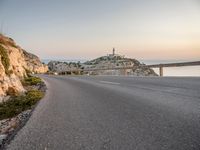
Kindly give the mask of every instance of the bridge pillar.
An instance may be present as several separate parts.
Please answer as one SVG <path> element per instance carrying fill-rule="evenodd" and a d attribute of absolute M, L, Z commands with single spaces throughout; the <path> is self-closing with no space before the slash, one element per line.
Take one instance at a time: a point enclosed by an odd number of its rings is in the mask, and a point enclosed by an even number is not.
<path fill-rule="evenodd" d="M 159 67 L 159 72 L 160 76 L 163 76 L 163 66 L 161 64 Z"/>

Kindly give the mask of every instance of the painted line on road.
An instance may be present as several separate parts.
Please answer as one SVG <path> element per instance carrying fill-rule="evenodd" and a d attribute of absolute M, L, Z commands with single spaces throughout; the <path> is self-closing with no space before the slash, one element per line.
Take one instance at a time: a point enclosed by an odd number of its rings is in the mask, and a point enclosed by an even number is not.
<path fill-rule="evenodd" d="M 116 82 L 102 81 L 104 80 L 100 81 L 101 83 L 110 84 L 116 85 L 120 85 L 120 83 Z"/>

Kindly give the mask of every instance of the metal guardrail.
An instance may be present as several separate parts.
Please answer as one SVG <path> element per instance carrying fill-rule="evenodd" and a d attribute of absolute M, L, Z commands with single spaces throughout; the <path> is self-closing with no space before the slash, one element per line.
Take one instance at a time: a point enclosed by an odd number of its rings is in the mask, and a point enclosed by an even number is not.
<path fill-rule="evenodd" d="M 174 67 L 189 66 L 195 66 L 200 65 L 200 61 L 195 61 L 193 62 L 187 62 L 173 63 L 160 64 L 146 65 L 147 66 L 151 68 L 159 68 L 160 66 L 165 67 Z"/>

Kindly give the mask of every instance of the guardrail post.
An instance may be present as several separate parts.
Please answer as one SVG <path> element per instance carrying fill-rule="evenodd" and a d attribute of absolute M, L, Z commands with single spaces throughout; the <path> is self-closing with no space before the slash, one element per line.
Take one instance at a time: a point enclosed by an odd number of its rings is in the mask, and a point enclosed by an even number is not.
<path fill-rule="evenodd" d="M 163 76 L 163 66 L 161 64 L 159 67 L 159 72 L 160 76 Z"/>

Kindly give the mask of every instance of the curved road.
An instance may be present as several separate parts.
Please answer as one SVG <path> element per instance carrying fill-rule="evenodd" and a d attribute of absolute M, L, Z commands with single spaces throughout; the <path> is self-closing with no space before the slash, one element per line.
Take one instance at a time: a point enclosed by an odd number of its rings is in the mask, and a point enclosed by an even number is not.
<path fill-rule="evenodd" d="M 48 88 L 47 93 L 44 99 L 40 101 L 26 125 L 20 130 L 7 148 L 9 150 L 200 150 L 200 78 L 170 78 L 148 77 L 118 77 L 100 76 L 96 77 L 78 76 L 47 76 L 43 75 L 42 78 L 46 81 Z"/>

